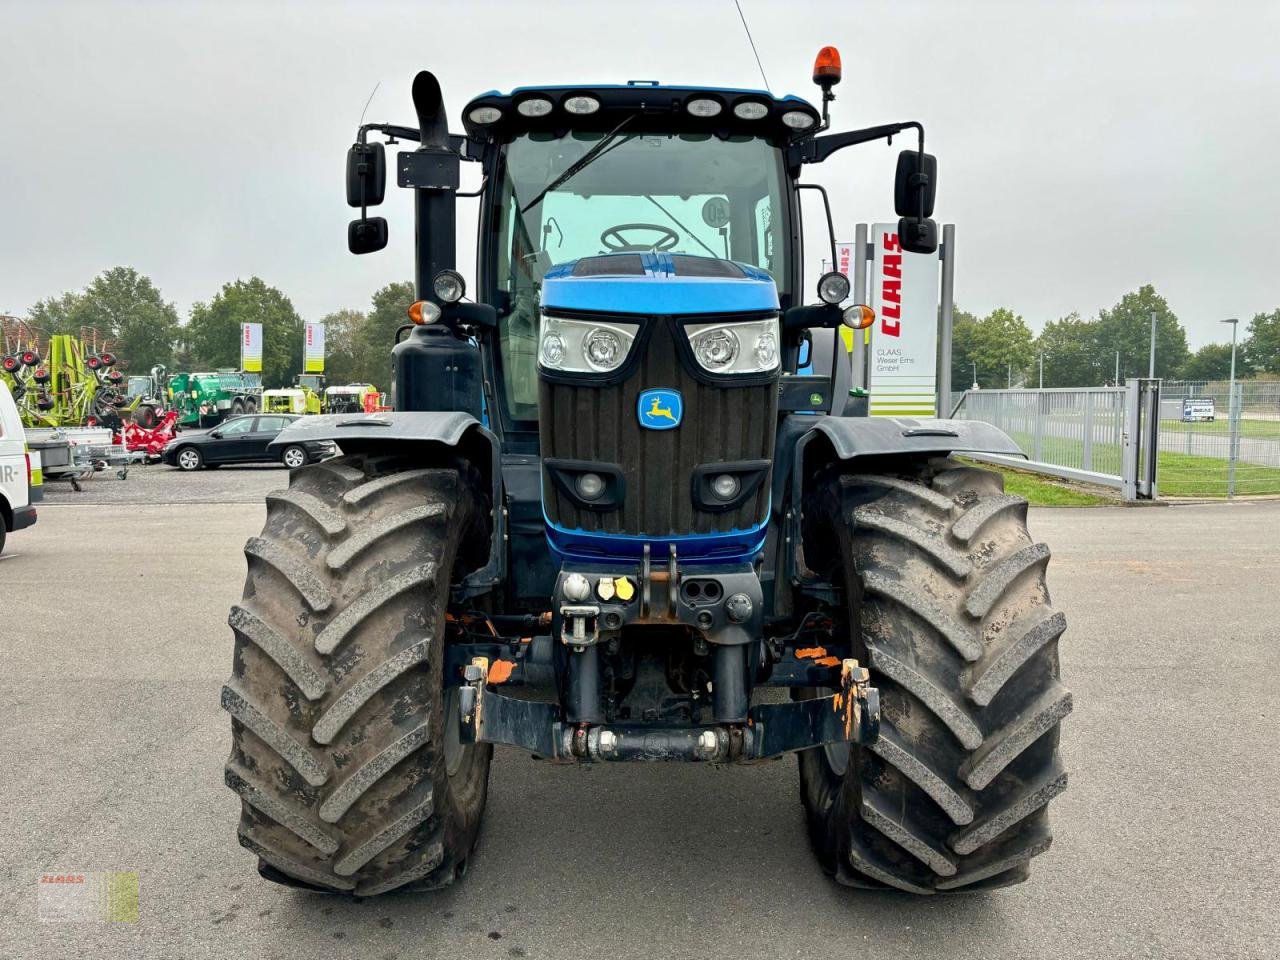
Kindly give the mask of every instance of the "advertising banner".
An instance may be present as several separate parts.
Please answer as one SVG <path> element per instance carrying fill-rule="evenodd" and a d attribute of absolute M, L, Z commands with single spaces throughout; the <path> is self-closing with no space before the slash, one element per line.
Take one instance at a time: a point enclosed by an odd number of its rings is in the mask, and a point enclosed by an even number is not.
<path fill-rule="evenodd" d="M 915 254 L 903 252 L 899 244 L 896 224 L 873 224 L 871 237 L 874 248 L 874 261 L 870 279 L 871 305 L 876 311 L 870 368 L 870 413 L 874 416 L 933 417 L 936 412 L 939 275 L 940 261 L 936 254 Z"/>
<path fill-rule="evenodd" d="M 852 282 L 854 278 L 854 258 L 855 244 L 851 242 L 837 242 L 835 250 L 836 259 L 835 270 L 845 275 Z M 843 326 L 840 329 L 840 336 L 847 352 L 852 353 L 854 343 L 855 331 Z M 852 296 L 856 302 L 858 294 L 855 290 Z M 865 331 L 860 335 L 866 336 Z"/>
<path fill-rule="evenodd" d="M 324 324 L 319 322 L 307 322 L 305 326 L 304 355 L 304 373 L 324 373 L 325 340 Z"/>
<path fill-rule="evenodd" d="M 263 328 L 261 323 L 243 323 L 241 335 L 241 371 L 249 373 L 262 373 L 263 344 Z"/>

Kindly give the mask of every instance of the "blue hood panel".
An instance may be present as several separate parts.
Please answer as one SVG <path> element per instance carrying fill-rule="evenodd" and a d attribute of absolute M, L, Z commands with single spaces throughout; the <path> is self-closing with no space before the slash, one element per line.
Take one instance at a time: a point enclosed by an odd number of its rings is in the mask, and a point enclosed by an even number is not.
<path fill-rule="evenodd" d="M 774 311 L 780 309 L 776 287 L 769 273 L 757 267 L 708 257 L 651 253 L 603 255 L 556 265 L 544 276 L 541 300 L 544 311 L 565 310 L 652 315 L 657 314 L 702 314 Z M 609 273 L 609 262 L 617 263 L 618 272 Z M 583 271 L 578 265 L 590 263 L 591 270 Z M 705 275 L 719 271 L 730 276 Z M 639 270 L 633 267 L 638 258 Z"/>

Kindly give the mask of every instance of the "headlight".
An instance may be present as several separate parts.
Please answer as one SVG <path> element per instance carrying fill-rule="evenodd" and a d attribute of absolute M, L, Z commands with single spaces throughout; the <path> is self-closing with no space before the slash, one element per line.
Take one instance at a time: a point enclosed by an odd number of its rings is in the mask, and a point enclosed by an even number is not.
<path fill-rule="evenodd" d="M 501 109 L 493 106 L 480 106 L 472 110 L 469 115 L 469 119 L 474 123 L 481 125 L 486 125 L 494 123 L 501 118 L 502 114 Z"/>
<path fill-rule="evenodd" d="M 465 294 L 465 282 L 461 275 L 455 271 L 446 269 L 439 272 L 433 279 L 433 290 L 440 299 L 447 303 L 458 302 Z"/>
<path fill-rule="evenodd" d="M 770 372 L 779 366 L 778 325 L 775 317 L 758 320 L 730 323 L 689 324 L 684 327 L 695 359 L 702 368 L 713 373 L 732 374 Z"/>
<path fill-rule="evenodd" d="M 539 362 L 546 370 L 586 373 L 607 373 L 619 369 L 627 359 L 639 328 L 637 324 L 583 320 L 542 315 L 540 319 L 539 344 Z"/>
<path fill-rule="evenodd" d="M 819 280 L 817 290 L 820 299 L 824 302 L 832 305 L 842 303 L 850 294 L 850 281 L 843 273 L 833 271 L 822 275 Z"/>

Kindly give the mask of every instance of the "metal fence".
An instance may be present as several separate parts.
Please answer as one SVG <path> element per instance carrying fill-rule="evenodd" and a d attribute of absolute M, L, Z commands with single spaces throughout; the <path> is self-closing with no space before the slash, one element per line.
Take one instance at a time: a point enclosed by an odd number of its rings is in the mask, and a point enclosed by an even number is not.
<path fill-rule="evenodd" d="M 1250 381 L 1236 381 L 1234 398 L 1228 381 L 1168 381 L 1163 385 L 1160 415 L 1160 451 L 1163 492 L 1168 496 L 1222 496 L 1280 494 L 1280 381 Z"/>
<path fill-rule="evenodd" d="M 1237 382 L 1234 399 L 1228 382 L 1198 382 L 1130 380 L 1125 387 L 1068 389 L 967 391 L 958 399 L 953 417 L 987 421 L 1008 433 L 1029 457 L 1026 469 L 1121 488 L 1127 499 L 1142 498 L 1148 476 L 1153 497 L 1157 473 L 1160 493 L 1167 497 L 1226 497 L 1280 493 L 1280 381 Z"/>
<path fill-rule="evenodd" d="M 1022 448 L 1029 461 L 984 455 L 983 459 L 1075 480 L 1117 488 L 1129 500 L 1155 498 L 1157 459 L 1149 454 L 1157 448 L 1159 380 L 1129 380 L 1125 387 L 1044 389 L 984 390 L 965 392 L 952 414 L 955 418 L 981 420 L 1000 428 Z"/>

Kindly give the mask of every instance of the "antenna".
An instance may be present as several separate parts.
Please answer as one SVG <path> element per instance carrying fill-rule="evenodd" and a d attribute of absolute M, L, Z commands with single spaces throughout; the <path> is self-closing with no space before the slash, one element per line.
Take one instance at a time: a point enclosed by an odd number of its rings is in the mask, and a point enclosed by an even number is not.
<path fill-rule="evenodd" d="M 380 79 L 375 85 L 362 111 L 358 124 L 358 128 L 362 126 L 368 107 L 380 86 Z"/>
<path fill-rule="evenodd" d="M 734 0 L 735 6 L 738 12 L 762 78 L 766 91 L 769 91 L 769 84 L 760 57 L 753 39 L 748 25 L 740 5 L 739 0 Z"/>

